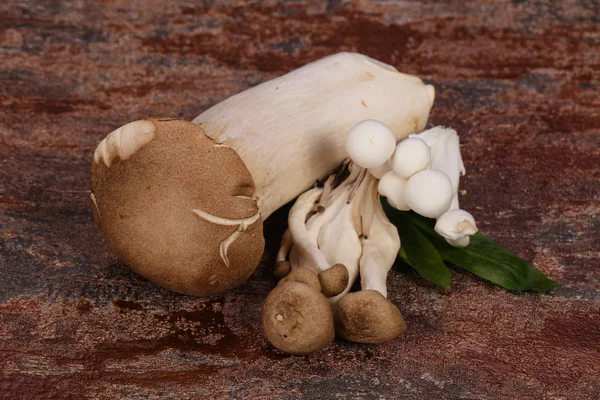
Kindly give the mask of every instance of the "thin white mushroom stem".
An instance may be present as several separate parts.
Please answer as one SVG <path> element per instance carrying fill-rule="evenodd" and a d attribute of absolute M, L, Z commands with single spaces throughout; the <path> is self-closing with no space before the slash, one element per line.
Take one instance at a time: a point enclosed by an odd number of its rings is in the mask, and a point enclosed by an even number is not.
<path fill-rule="evenodd" d="M 331 264 L 327 262 L 325 257 L 316 244 L 311 241 L 306 226 L 306 221 L 309 214 L 324 190 L 320 188 L 313 188 L 303 194 L 299 197 L 289 213 L 288 222 L 289 229 L 294 241 L 294 245 L 292 249 L 292 253 L 297 252 L 298 261 L 291 257 L 290 262 L 293 268 L 299 265 L 309 268 L 317 273 L 325 270 L 329 268 Z"/>
<path fill-rule="evenodd" d="M 328 178 L 324 183 L 323 192 L 321 196 L 317 205 L 317 212 L 321 212 L 327 207 L 329 199 L 330 199 L 332 190 L 333 190 L 333 183 L 335 178 L 335 174 L 331 174 Z"/>
<path fill-rule="evenodd" d="M 370 173 L 369 175 L 367 169 L 361 168 L 360 169 L 358 175 L 356 179 L 352 184 L 352 189 L 349 196 L 349 200 L 352 201 L 352 200 L 361 186 L 366 176 L 370 179 Z M 359 203 L 360 205 L 360 200 Z"/>
<path fill-rule="evenodd" d="M 384 163 L 378 167 L 372 168 L 369 169 L 369 171 L 375 178 L 380 179 L 387 173 L 393 170 L 392 169 L 392 168 L 389 160 Z"/>
<path fill-rule="evenodd" d="M 378 191 L 378 185 L 379 181 L 375 179 L 370 179 L 364 195 L 364 200 L 360 209 L 360 213 L 362 229 L 362 235 L 366 237 L 370 237 L 370 231 L 373 221 L 375 213 L 375 209 L 379 198 Z"/>
<path fill-rule="evenodd" d="M 292 246 L 292 247 L 289 254 L 289 261 L 291 270 L 293 270 L 300 267 L 300 263 L 299 250 L 297 246 Z"/>
<path fill-rule="evenodd" d="M 387 297 L 387 287 L 386 285 L 387 275 L 393 264 L 396 258 L 401 245 L 399 235 L 397 229 L 387 218 L 378 198 L 375 207 L 374 217 L 369 232 L 369 236 L 361 239 L 363 252 L 360 260 L 361 290 L 377 290 L 385 297 Z"/>
<path fill-rule="evenodd" d="M 387 298 L 387 275 L 389 271 L 378 248 L 367 240 L 363 239 L 363 256 L 361 257 L 360 264 L 361 288 L 363 290 L 375 290 L 381 293 L 385 297 Z"/>
<path fill-rule="evenodd" d="M 329 206 L 321 213 L 317 213 L 310 217 L 306 224 L 310 240 L 317 246 L 317 242 L 318 236 L 322 227 L 327 224 L 336 216 L 347 201 L 349 194 L 349 190 L 342 191 L 337 198 L 330 202 Z"/>
<path fill-rule="evenodd" d="M 349 280 L 346 289 L 337 296 L 328 299 L 332 304 L 336 302 L 349 291 L 357 278 L 359 273 L 359 260 L 362 253 L 362 248 L 359 236 L 352 223 L 352 202 L 344 204 L 340 211 L 331 222 L 322 228 L 318 238 L 318 244 L 330 265 L 338 263 L 344 264 L 348 270 Z"/>
<path fill-rule="evenodd" d="M 349 197 L 352 203 L 352 222 L 355 230 L 359 235 L 363 235 L 363 224 L 361 211 L 365 203 L 368 199 L 367 198 L 370 194 L 369 190 L 371 187 L 371 183 L 374 179 L 371 174 L 368 173 L 366 169 L 363 169 L 362 177 L 357 189 L 353 190 L 352 195 L 354 195 L 353 197 Z"/>
<path fill-rule="evenodd" d="M 342 178 L 346 173 L 348 174 L 343 180 L 343 181 L 333 188 L 329 196 L 329 199 L 333 199 L 338 197 L 343 192 L 350 188 L 350 189 L 354 188 L 354 184 L 359 178 L 363 170 L 363 169 L 352 162 L 347 158 L 342 167 L 335 175 L 334 182 L 341 176 Z"/>
<path fill-rule="evenodd" d="M 289 235 L 293 243 L 289 251 L 289 238 L 284 238 L 276 260 L 283 261 L 289 252 L 289 259 L 292 269 L 304 266 L 312 269 L 316 272 L 327 270 L 333 265 L 339 263 L 344 265 L 348 271 L 349 279 L 344 291 L 328 299 L 333 304 L 347 294 L 359 275 L 364 275 L 362 283 L 364 287 L 376 290 L 386 296 L 387 292 L 385 286 L 387 273 L 394 261 L 400 245 L 397 230 L 387 219 L 379 201 L 377 186 L 378 180 L 365 169 L 352 162 L 348 162 L 340 169 L 337 176 L 348 176 L 334 188 L 335 179 L 328 178 L 325 183 L 331 185 L 329 189 L 312 189 L 300 196 L 290 212 L 289 223 Z M 326 204 L 328 205 L 310 216 L 313 204 Z M 330 196 L 323 202 L 323 194 Z"/>
<path fill-rule="evenodd" d="M 289 229 L 286 229 L 286 230 L 282 238 L 281 244 L 277 254 L 276 257 L 276 262 L 285 261 L 288 254 L 293 244 L 293 239 L 291 233 Z"/>

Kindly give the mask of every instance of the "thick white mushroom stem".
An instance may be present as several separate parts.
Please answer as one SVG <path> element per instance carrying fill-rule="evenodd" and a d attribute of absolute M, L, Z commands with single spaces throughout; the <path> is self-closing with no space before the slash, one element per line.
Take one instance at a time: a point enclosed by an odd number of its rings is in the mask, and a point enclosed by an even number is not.
<path fill-rule="evenodd" d="M 339 53 L 308 64 L 285 75 L 242 92 L 214 106 L 197 117 L 193 122 L 202 126 L 208 136 L 217 142 L 235 150 L 250 172 L 255 182 L 258 205 L 263 219 L 313 185 L 315 181 L 324 177 L 337 167 L 347 156 L 345 145 L 348 130 L 357 123 L 367 119 L 379 120 L 390 128 L 397 141 L 425 128 L 434 97 L 434 89 L 417 77 L 398 72 L 395 68 L 363 55 L 352 53 Z"/>

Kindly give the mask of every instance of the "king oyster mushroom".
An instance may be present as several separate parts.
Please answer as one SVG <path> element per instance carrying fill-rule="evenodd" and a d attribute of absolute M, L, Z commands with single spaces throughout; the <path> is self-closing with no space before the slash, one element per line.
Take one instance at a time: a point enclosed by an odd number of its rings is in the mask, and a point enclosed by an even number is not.
<path fill-rule="evenodd" d="M 204 296 L 221 293 L 244 282 L 257 266 L 263 251 L 262 221 L 274 211 L 294 198 L 335 169 L 347 156 L 345 144 L 347 133 L 356 123 L 370 118 L 388 126 L 396 141 L 424 129 L 434 98 L 434 89 L 416 77 L 398 72 L 395 68 L 359 54 L 341 53 L 324 58 L 231 97 L 200 114 L 192 123 L 168 118 L 152 118 L 129 123 L 109 134 L 97 147 L 92 163 L 91 198 L 94 215 L 107 243 L 124 263 L 143 276 L 168 289 L 185 294 Z M 317 198 L 328 204 L 325 220 L 314 221 L 313 227 L 295 235 L 294 242 L 305 239 L 308 247 L 316 241 L 326 250 L 327 257 L 311 261 L 320 262 L 316 272 L 320 272 L 340 260 L 348 270 L 349 282 L 353 282 L 358 274 L 360 255 L 360 235 L 351 232 L 349 223 L 360 231 L 356 210 L 374 178 L 364 170 L 349 166 L 351 181 L 326 191 L 310 193 L 311 208 Z M 301 261 L 311 256 L 312 252 L 297 244 L 290 257 Z M 332 240 L 336 232 L 344 234 L 341 248 L 334 250 L 339 242 Z M 311 212 L 301 207 L 305 217 Z"/>

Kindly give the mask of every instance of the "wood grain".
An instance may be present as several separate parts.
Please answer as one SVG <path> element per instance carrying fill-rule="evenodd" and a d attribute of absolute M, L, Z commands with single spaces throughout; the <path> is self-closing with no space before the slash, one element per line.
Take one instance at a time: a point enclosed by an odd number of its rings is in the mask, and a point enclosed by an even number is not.
<path fill-rule="evenodd" d="M 6 1 L 0 8 L 0 399 L 82 398 L 253 399 L 297 398 L 398 399 L 600 399 L 600 7 L 595 0 L 433 1 L 192 1 L 58 1 Z M 264 339 L 259 321 L 260 307 L 275 282 L 271 275 L 274 252 L 285 225 L 285 209 L 266 222 L 267 252 L 259 269 L 245 285 L 218 298 L 198 299 L 169 293 L 132 273 L 107 250 L 88 210 L 89 166 L 95 145 L 109 132 L 126 122 L 150 116 L 173 116 L 191 119 L 209 106 L 237 92 L 323 56 L 343 50 L 361 52 L 428 79 L 438 90 L 430 122 L 459 130 L 467 172 L 461 204 L 475 215 L 481 230 L 512 249 L 562 285 L 548 295 L 509 293 L 455 269 L 451 291 L 432 287 L 410 271 L 395 271 L 389 278 L 390 299 L 401 308 L 410 330 L 400 339 L 376 347 L 337 341 L 325 350 L 304 358 L 277 354 Z"/>

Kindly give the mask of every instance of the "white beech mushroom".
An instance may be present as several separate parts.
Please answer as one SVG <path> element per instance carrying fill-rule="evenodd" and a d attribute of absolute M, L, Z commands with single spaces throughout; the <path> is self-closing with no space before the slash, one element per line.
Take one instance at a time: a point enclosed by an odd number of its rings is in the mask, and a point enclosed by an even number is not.
<path fill-rule="evenodd" d="M 392 132 L 386 125 L 379 121 L 373 120 L 365 120 L 360 122 L 351 128 L 347 138 L 346 148 L 349 156 L 356 164 L 363 168 L 375 168 L 380 166 L 389 159 L 394 152 L 396 145 L 396 138 Z"/>
<path fill-rule="evenodd" d="M 390 205 L 399 210 L 410 210 L 410 207 L 406 203 L 405 199 L 406 183 L 408 182 L 394 171 L 390 171 L 381 178 L 378 185 L 378 191 L 382 196 L 386 197 Z"/>
<path fill-rule="evenodd" d="M 469 243 L 469 237 L 477 232 L 476 224 L 472 215 L 466 211 L 459 208 L 458 191 L 460 176 L 466 174 L 460 151 L 459 142 L 459 138 L 455 130 L 441 127 L 436 127 L 415 135 L 411 135 L 411 138 L 418 138 L 424 141 L 431 149 L 432 158 L 431 169 L 445 173 L 449 178 L 452 184 L 453 194 L 452 202 L 448 211 L 437 218 L 435 229 L 439 234 L 445 238 L 448 243 L 456 247 L 466 247 Z"/>
<path fill-rule="evenodd" d="M 473 216 L 465 210 L 457 209 L 451 209 L 439 217 L 436 222 L 435 231 L 443 237 L 450 244 L 456 247 L 466 247 L 470 241 L 470 235 L 476 234 L 477 230 Z"/>
<path fill-rule="evenodd" d="M 425 141 L 415 136 L 414 136 L 401 141 L 398 143 L 391 159 L 391 165 L 394 172 L 404 179 L 408 179 L 418 172 L 428 167 L 431 161 L 431 152 L 429 147 Z"/>
<path fill-rule="evenodd" d="M 456 247 L 466 247 L 469 243 L 469 236 L 477 232 L 475 221 L 471 214 L 464 210 L 459 209 L 458 188 L 460 177 L 465 171 L 460 151 L 458 135 L 455 130 L 441 127 L 435 127 L 421 133 L 412 135 L 407 139 L 400 141 L 390 161 L 394 170 L 385 174 L 381 179 L 379 185 L 379 193 L 387 198 L 390 205 L 400 210 L 410 210 L 410 204 L 417 204 L 415 211 L 425 216 L 437 219 L 435 229 L 450 244 Z M 413 192 L 409 194 L 411 198 L 407 201 L 406 181 L 400 175 L 412 177 L 426 168 L 436 171 L 433 179 L 429 179 L 432 175 L 426 172 L 412 182 Z M 441 174 L 447 175 L 452 187 L 452 199 L 448 210 L 441 214 L 441 210 L 445 210 L 448 197 L 448 182 Z M 421 188 L 423 182 L 427 182 L 424 188 Z M 443 184 L 435 184 L 436 180 Z"/>
<path fill-rule="evenodd" d="M 347 156 L 345 146 L 348 130 L 361 120 L 374 119 L 387 125 L 397 140 L 424 129 L 434 98 L 434 89 L 416 77 L 398 72 L 395 68 L 359 54 L 341 53 L 324 58 L 231 97 L 203 112 L 192 123 L 171 119 L 150 119 L 132 122 L 112 132 L 97 147 L 92 164 L 91 197 L 94 216 L 108 244 L 123 262 L 142 275 L 171 290 L 192 295 L 210 295 L 223 292 L 244 282 L 256 267 L 263 251 L 262 221 L 274 211 L 297 196 L 337 167 Z"/>
<path fill-rule="evenodd" d="M 423 216 L 430 218 L 437 218 L 447 211 L 450 207 L 454 195 L 452 187 L 452 183 L 449 178 L 444 172 L 426 169 L 421 171 L 410 177 L 407 182 L 404 189 L 405 191 L 404 199 L 408 207 Z"/>

